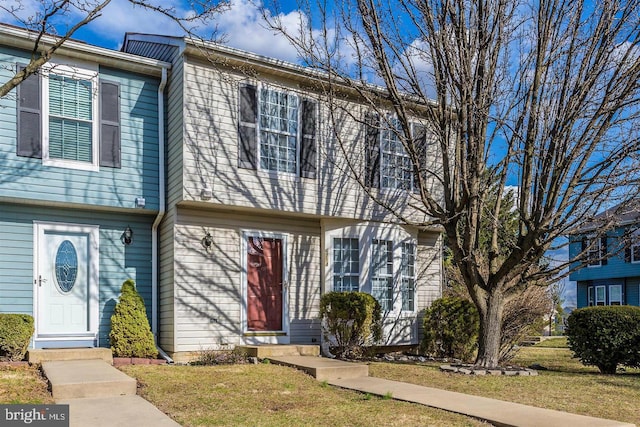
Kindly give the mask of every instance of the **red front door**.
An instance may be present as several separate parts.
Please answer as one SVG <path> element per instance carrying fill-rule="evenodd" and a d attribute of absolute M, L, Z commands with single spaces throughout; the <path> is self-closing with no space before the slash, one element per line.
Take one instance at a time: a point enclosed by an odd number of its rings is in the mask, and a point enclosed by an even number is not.
<path fill-rule="evenodd" d="M 248 237 L 247 246 L 247 311 L 248 331 L 282 331 L 282 294 L 283 288 L 282 283 L 283 279 L 282 240 L 273 238 Z"/>

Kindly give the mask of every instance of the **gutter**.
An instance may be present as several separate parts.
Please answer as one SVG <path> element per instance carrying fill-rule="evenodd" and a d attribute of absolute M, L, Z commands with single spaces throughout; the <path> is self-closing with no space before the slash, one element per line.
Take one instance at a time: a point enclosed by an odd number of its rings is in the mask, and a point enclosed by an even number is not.
<path fill-rule="evenodd" d="M 158 334 L 158 266 L 159 262 L 158 233 L 158 228 L 165 214 L 166 209 L 165 202 L 165 134 L 164 130 L 165 126 L 164 119 L 164 91 L 167 81 L 167 67 L 162 66 L 161 80 L 158 89 L 158 115 L 159 161 L 159 169 L 158 173 L 159 179 L 159 202 L 158 213 L 152 226 L 152 326 L 152 330 L 156 343 L 156 347 L 162 357 L 169 363 L 173 363 L 173 361 L 159 346 L 157 342 Z"/>

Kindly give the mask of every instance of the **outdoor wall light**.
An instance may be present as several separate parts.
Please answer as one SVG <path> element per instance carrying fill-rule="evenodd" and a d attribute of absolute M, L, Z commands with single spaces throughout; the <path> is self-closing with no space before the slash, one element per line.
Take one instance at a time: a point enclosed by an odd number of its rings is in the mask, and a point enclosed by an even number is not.
<path fill-rule="evenodd" d="M 132 243 L 133 235 L 133 230 L 128 226 L 127 226 L 121 236 L 121 240 L 124 245 L 129 245 Z"/>
<path fill-rule="evenodd" d="M 211 249 L 213 243 L 213 239 L 210 233 L 211 232 L 207 232 L 205 236 L 202 238 L 201 242 L 204 248 L 208 251 Z"/>

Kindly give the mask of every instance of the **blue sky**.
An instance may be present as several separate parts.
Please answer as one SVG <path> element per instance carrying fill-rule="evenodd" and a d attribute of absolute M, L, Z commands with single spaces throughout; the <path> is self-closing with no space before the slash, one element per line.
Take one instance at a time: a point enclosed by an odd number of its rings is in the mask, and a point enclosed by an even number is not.
<path fill-rule="evenodd" d="M 225 37 L 224 41 L 227 45 L 287 61 L 296 62 L 297 55 L 295 50 L 284 37 L 267 28 L 261 21 L 261 3 L 247 0 L 232 0 L 230 9 L 223 13 L 208 27 L 200 26 L 199 30 L 204 37 L 211 34 L 214 24 Z M 133 32 L 181 35 L 182 31 L 175 23 L 157 13 L 147 11 L 139 7 L 134 7 L 126 0 L 114 0 L 104 9 L 102 15 L 93 22 L 75 33 L 74 38 L 95 45 L 119 50 L 126 32 Z M 33 0 L 0 0 L 5 9 L 22 3 L 23 9 L 19 16 L 23 18 L 33 17 L 40 6 L 41 1 Z M 284 1 L 279 4 L 284 12 L 279 15 L 284 23 L 293 27 L 299 23 L 300 16 L 293 1 Z M 164 6 L 173 5 L 176 9 L 178 14 L 183 16 L 190 12 L 184 7 L 189 3 L 182 1 L 157 0 L 157 4 Z M 0 22 L 18 24 L 14 17 L 0 8 Z M 61 28 L 76 21 L 70 17 L 59 23 Z"/>

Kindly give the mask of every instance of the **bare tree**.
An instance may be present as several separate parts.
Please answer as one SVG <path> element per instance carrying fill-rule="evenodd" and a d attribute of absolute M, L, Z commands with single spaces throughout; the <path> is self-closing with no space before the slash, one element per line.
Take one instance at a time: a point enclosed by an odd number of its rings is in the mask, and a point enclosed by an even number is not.
<path fill-rule="evenodd" d="M 502 324 L 506 304 L 521 296 L 528 284 L 550 281 L 569 264 L 558 262 L 545 269 L 538 268 L 544 254 L 557 247 L 559 239 L 614 203 L 622 207 L 635 191 L 628 191 L 638 179 L 638 114 L 640 71 L 639 52 L 640 9 L 638 1 L 498 0 L 347 0 L 329 11 L 324 3 L 300 5 L 302 10 L 314 10 L 313 23 L 322 22 L 320 31 L 310 28 L 310 18 L 295 32 L 270 15 L 270 25 L 288 35 L 307 64 L 325 72 L 328 80 L 323 85 L 328 100 L 338 96 L 345 86 L 356 92 L 369 110 L 380 118 L 380 126 L 394 129 L 412 163 L 412 184 L 418 192 L 407 195 L 409 205 L 428 216 L 426 221 L 415 221 L 389 201 L 389 192 L 378 192 L 351 155 L 349 171 L 378 204 L 390 210 L 399 220 L 420 227 L 442 226 L 455 264 L 480 314 L 481 324 L 477 365 L 492 367 L 498 364 Z M 506 184 L 518 184 L 516 237 L 500 243 L 502 202 Z M 423 157 L 423 141 L 411 132 L 410 122 L 418 116 L 425 119 L 429 133 L 428 143 L 437 148 L 437 163 Z M 337 133 L 333 135 L 345 154 L 355 142 Z M 490 189 L 492 184 L 485 179 L 487 169 L 498 178 L 498 198 Z M 614 225 L 613 220 L 598 225 L 597 232 L 603 232 Z M 352 113 L 354 119 L 365 125 L 365 118 Z M 393 113 L 394 124 L 382 119 Z M 481 243 L 484 234 L 489 236 L 488 244 Z M 345 112 L 330 117 L 344 117 Z"/>
<path fill-rule="evenodd" d="M 21 26 L 31 31 L 33 36 L 33 46 L 29 63 L 6 82 L 0 85 L 0 97 L 4 97 L 12 90 L 31 75 L 37 73 L 40 68 L 51 59 L 55 52 L 81 28 L 100 18 L 105 8 L 112 0 L 40 0 L 36 3 L 38 7 L 34 14 L 24 18 L 25 4 L 19 1 L 0 3 L 0 9 L 13 18 Z M 155 2 L 151 0 L 126 0 L 133 5 L 165 17 L 176 23 L 184 32 L 188 36 L 202 38 L 195 33 L 199 25 L 206 25 L 216 16 L 228 8 L 229 2 L 225 0 L 199 0 L 191 3 L 192 9 L 187 14 L 181 15 L 174 6 L 164 6 L 162 1 Z M 215 32 L 209 36 L 214 37 Z"/>

